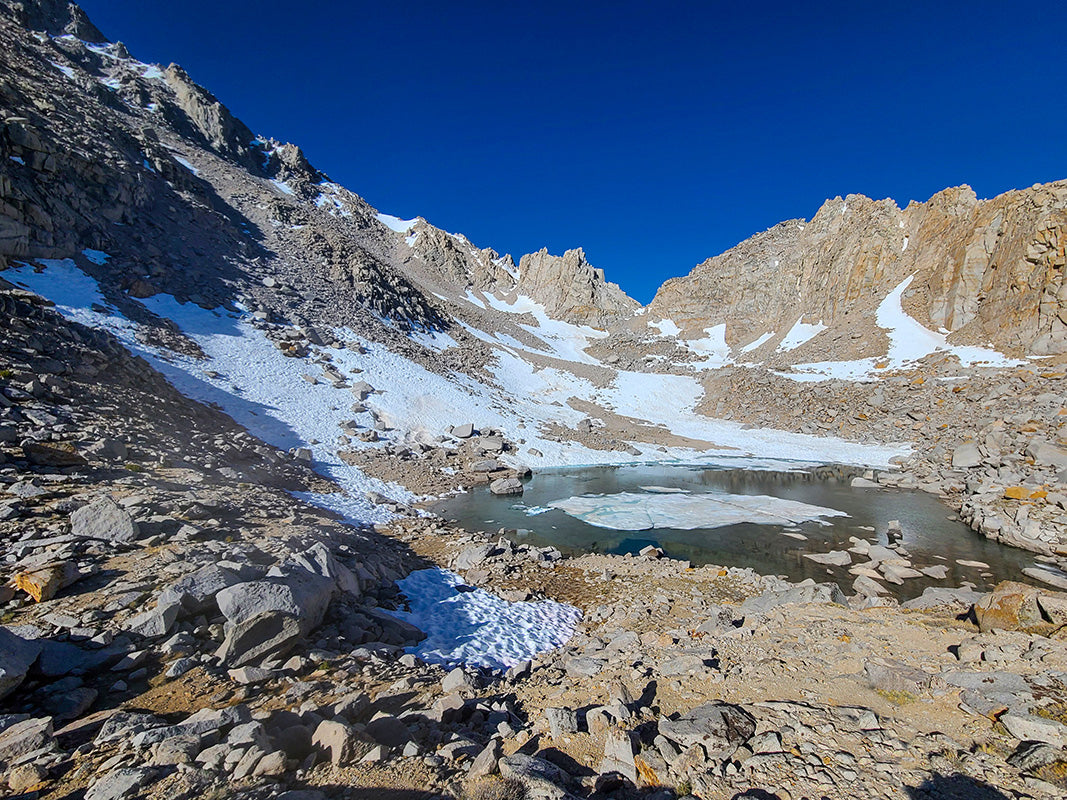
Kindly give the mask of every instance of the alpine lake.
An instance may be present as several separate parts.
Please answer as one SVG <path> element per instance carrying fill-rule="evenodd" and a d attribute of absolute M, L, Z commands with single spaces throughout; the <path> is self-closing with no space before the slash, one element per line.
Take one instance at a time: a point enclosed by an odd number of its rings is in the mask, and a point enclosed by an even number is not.
<path fill-rule="evenodd" d="M 525 482 L 523 495 L 496 496 L 483 486 L 436 502 L 431 509 L 467 529 L 502 535 L 518 544 L 555 547 L 571 557 L 585 553 L 636 554 L 651 544 L 662 549 L 667 557 L 699 566 L 749 567 L 764 575 L 780 575 L 792 580 L 835 581 L 848 593 L 856 576 L 848 570 L 869 561 L 857 539 L 873 545 L 893 546 L 913 571 L 927 570 L 944 578 L 921 574 L 898 583 L 879 581 L 895 598 L 908 601 L 930 587 L 972 586 L 979 591 L 990 590 L 999 580 L 1027 580 L 1022 571 L 1039 565 L 1034 554 L 988 540 L 973 531 L 936 496 L 917 490 L 852 487 L 852 481 L 864 471 L 842 466 L 799 466 L 788 471 L 665 464 L 545 469 Z M 851 564 L 825 564 L 804 556 L 851 550 Z"/>

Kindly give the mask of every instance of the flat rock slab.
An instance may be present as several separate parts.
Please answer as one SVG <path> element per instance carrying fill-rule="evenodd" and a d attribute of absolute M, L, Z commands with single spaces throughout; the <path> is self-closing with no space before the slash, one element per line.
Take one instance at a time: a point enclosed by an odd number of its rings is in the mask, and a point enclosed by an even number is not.
<path fill-rule="evenodd" d="M 693 709 L 676 720 L 663 719 L 659 724 L 660 733 L 677 744 L 684 750 L 696 744 L 701 745 L 707 752 L 710 759 L 719 754 L 727 754 L 752 737 L 756 729 L 755 718 L 741 707 L 723 703 L 709 703 Z"/>
<path fill-rule="evenodd" d="M 70 516 L 72 532 L 76 536 L 121 543 L 133 541 L 138 535 L 138 527 L 129 514 L 108 496 L 99 498 L 88 505 L 74 511 Z"/>
<path fill-rule="evenodd" d="M 817 563 L 835 566 L 849 566 L 852 562 L 851 555 L 846 551 L 831 551 L 827 553 L 816 553 L 804 554 L 804 557 Z"/>

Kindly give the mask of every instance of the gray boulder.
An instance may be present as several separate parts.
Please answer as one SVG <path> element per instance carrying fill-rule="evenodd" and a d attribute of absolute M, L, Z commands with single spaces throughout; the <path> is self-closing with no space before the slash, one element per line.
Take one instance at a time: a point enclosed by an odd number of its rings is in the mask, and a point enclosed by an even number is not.
<path fill-rule="evenodd" d="M 123 800 L 134 796 L 155 777 L 155 770 L 148 768 L 119 768 L 113 770 L 93 784 L 85 794 L 85 800 Z"/>
<path fill-rule="evenodd" d="M 455 559 L 453 567 L 460 570 L 467 570 L 483 562 L 495 549 L 493 545 L 489 544 L 478 544 L 467 548 L 460 553 Z"/>
<path fill-rule="evenodd" d="M 474 433 L 474 425 L 471 423 L 466 423 L 461 425 L 453 427 L 451 431 L 452 436 L 461 439 L 469 439 Z"/>
<path fill-rule="evenodd" d="M 968 441 L 956 448 L 952 455 L 952 466 L 955 468 L 973 468 L 978 466 L 982 463 L 983 457 L 976 443 L 972 441 Z"/>
<path fill-rule="evenodd" d="M 612 727 L 607 732 L 605 739 L 605 751 L 604 758 L 598 770 L 601 774 L 618 773 L 635 785 L 638 781 L 638 775 L 635 759 L 637 749 L 635 739 L 635 734 L 630 731 Z"/>
<path fill-rule="evenodd" d="M 792 604 L 828 604 L 847 605 L 847 599 L 837 583 L 814 584 L 810 579 L 788 589 L 779 591 L 772 590 L 755 597 L 749 598 L 742 603 L 740 609 L 743 614 L 765 614 L 780 606 Z"/>
<path fill-rule="evenodd" d="M 578 716 L 575 710 L 567 708 L 546 708 L 544 712 L 553 739 L 560 739 L 565 735 L 574 733 L 578 731 Z"/>
<path fill-rule="evenodd" d="M 160 606 L 180 605 L 184 615 L 195 615 L 206 611 L 215 605 L 215 596 L 219 591 L 241 582 L 241 578 L 233 571 L 210 564 L 184 576 L 162 592 L 158 601 Z"/>
<path fill-rule="evenodd" d="M 1036 439 L 1026 448 L 1026 454 L 1034 459 L 1036 465 L 1053 467 L 1057 469 L 1067 468 L 1067 451 L 1047 441 Z"/>
<path fill-rule="evenodd" d="M 528 798 L 543 798 L 547 800 L 565 800 L 569 795 L 563 787 L 569 781 L 569 776 L 559 767 L 547 760 L 523 754 L 517 754 L 500 759 L 498 766 L 501 777 L 514 780 L 523 785 Z"/>
<path fill-rule="evenodd" d="M 333 580 L 339 591 L 357 596 L 361 595 L 361 586 L 356 575 L 332 555 L 323 543 L 317 543 L 293 559 L 293 563 L 317 575 Z"/>
<path fill-rule="evenodd" d="M 351 392 L 360 400 L 364 400 L 367 396 L 375 391 L 374 387 L 365 381 L 359 381 L 351 386 Z"/>
<path fill-rule="evenodd" d="M 217 593 L 217 601 L 221 612 L 226 617 L 225 638 L 217 653 L 223 661 L 234 666 L 240 666 L 270 655 L 278 655 L 287 651 L 320 624 L 331 601 L 338 591 L 336 581 L 298 566 L 293 566 L 281 573 L 261 580 L 235 584 Z"/>
<path fill-rule="evenodd" d="M 169 632 L 178 618 L 180 605 L 168 605 L 158 604 L 156 608 L 145 611 L 131 618 L 124 626 L 126 631 L 148 638 L 162 636 Z"/>
<path fill-rule="evenodd" d="M 109 497 L 103 496 L 89 504 L 74 511 L 70 517 L 72 532 L 75 536 L 127 544 L 137 538 L 139 532 L 137 524 L 125 510 Z"/>
<path fill-rule="evenodd" d="M 236 725 L 243 725 L 252 722 L 251 713 L 247 706 L 240 705 L 217 709 L 202 709 L 189 716 L 182 722 L 167 726 L 149 728 L 138 733 L 130 738 L 131 744 L 137 748 L 147 748 L 162 741 L 178 736 L 205 736 L 213 734 Z"/>
<path fill-rule="evenodd" d="M 48 746 L 53 740 L 53 726 L 51 717 L 25 719 L 6 728 L 0 735 L 0 764 L 4 764 L 27 754 Z"/>
<path fill-rule="evenodd" d="M 723 758 L 733 753 L 736 748 L 747 741 L 754 735 L 756 728 L 755 718 L 739 706 L 718 702 L 701 705 L 675 720 L 664 719 L 659 722 L 659 732 L 685 750 L 695 744 L 701 745 L 707 753 L 709 759 Z"/>
<path fill-rule="evenodd" d="M 41 651 L 42 645 L 39 641 L 23 639 L 0 625 L 0 698 L 4 697 L 21 684 L 31 666 L 37 658 Z"/>

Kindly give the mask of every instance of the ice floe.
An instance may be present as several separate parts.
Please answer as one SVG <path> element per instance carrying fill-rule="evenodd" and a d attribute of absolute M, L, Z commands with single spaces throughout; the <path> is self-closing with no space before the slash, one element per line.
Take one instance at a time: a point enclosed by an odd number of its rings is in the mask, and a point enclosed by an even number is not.
<path fill-rule="evenodd" d="M 768 525 L 787 525 L 849 515 L 837 510 L 765 495 L 711 494 L 681 494 L 656 491 L 644 494 L 624 492 L 611 494 L 575 496 L 547 504 L 591 525 L 607 529 L 636 531 L 663 528 L 686 530 L 714 528 L 744 523 Z"/>

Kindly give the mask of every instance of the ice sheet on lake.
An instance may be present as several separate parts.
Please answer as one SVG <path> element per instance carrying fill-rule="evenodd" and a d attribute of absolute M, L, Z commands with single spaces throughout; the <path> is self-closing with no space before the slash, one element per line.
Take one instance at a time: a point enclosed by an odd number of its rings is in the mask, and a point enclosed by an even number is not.
<path fill-rule="evenodd" d="M 765 495 L 623 493 L 575 496 L 547 504 L 591 525 L 608 529 L 637 531 L 658 528 L 687 530 L 722 527 L 743 523 L 774 525 L 788 525 L 825 518 L 849 515 L 837 510 Z"/>
<path fill-rule="evenodd" d="M 438 568 L 414 571 L 396 584 L 408 601 L 410 612 L 388 612 L 428 633 L 428 638 L 407 650 L 426 662 L 451 666 L 462 663 L 494 669 L 506 669 L 564 644 L 570 639 L 581 616 L 579 608 L 551 601 L 508 602 L 484 590 L 467 587 L 457 574 Z"/>

